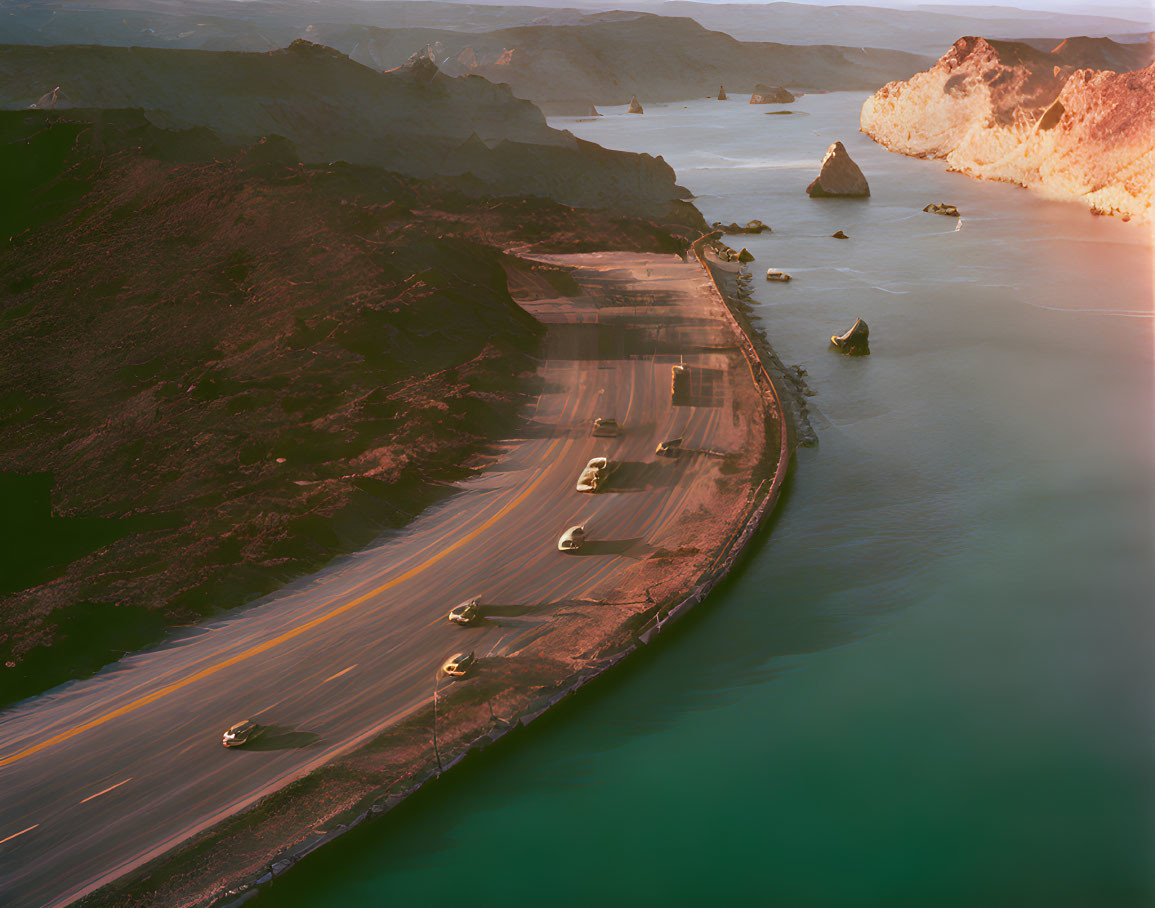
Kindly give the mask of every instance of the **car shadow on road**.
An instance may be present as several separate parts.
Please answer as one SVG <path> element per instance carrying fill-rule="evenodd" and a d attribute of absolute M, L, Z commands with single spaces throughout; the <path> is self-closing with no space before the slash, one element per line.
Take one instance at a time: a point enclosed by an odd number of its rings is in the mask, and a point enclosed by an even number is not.
<path fill-rule="evenodd" d="M 319 740 L 320 736 L 315 733 L 296 731 L 290 728 L 275 726 L 267 726 L 259 737 L 245 745 L 245 750 L 262 751 L 271 751 L 303 748 L 311 745 Z"/>
<path fill-rule="evenodd" d="M 578 551 L 571 553 L 579 557 L 602 555 L 621 555 L 632 558 L 642 558 L 652 550 L 652 546 L 643 542 L 641 537 L 629 539 L 607 540 L 594 540 L 586 541 Z"/>
<path fill-rule="evenodd" d="M 677 471 L 670 464 L 638 461 L 621 461 L 600 490 L 601 493 L 634 492 L 657 487 L 669 487 L 677 482 Z"/>
<path fill-rule="evenodd" d="M 479 606 L 479 612 L 483 620 L 487 619 L 501 617 L 515 617 L 531 613 L 535 610 L 533 606 L 527 605 L 498 605 L 486 604 Z"/>

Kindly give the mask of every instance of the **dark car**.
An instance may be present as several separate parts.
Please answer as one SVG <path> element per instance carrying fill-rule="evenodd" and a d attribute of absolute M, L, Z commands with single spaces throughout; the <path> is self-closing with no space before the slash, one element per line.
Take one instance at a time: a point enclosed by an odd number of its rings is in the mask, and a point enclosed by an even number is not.
<path fill-rule="evenodd" d="M 592 435 L 598 437 L 615 437 L 621 434 L 622 428 L 616 419 L 603 417 L 595 419 L 593 424 Z"/>
<path fill-rule="evenodd" d="M 480 618 L 479 597 L 475 597 L 454 607 L 448 614 L 448 620 L 453 623 L 464 626 L 470 625 L 474 623 Z"/>
<path fill-rule="evenodd" d="M 474 652 L 466 653 L 457 653 L 450 657 L 442 667 L 445 674 L 455 677 L 465 677 L 477 662 Z"/>

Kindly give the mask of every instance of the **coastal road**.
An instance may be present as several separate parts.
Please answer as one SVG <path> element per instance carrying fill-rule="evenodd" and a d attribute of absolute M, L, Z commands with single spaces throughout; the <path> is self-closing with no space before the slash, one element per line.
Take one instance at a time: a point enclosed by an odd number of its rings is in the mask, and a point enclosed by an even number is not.
<path fill-rule="evenodd" d="M 223 620 L 198 626 L 154 650 L 127 657 L 92 678 L 67 685 L 0 714 L 0 904 L 10 907 L 67 904 L 370 738 L 430 700 L 440 662 L 456 651 L 474 649 L 480 658 L 502 658 L 547 630 L 563 603 L 602 597 L 640 553 L 668 539 L 695 498 L 695 487 L 717 475 L 717 459 L 698 455 L 667 462 L 652 455 L 657 442 L 681 434 L 687 447 L 726 451 L 743 442 L 728 380 L 696 383 L 692 407 L 670 405 L 670 365 L 683 357 L 699 377 L 736 369 L 735 341 L 701 270 L 673 257 L 615 253 L 569 257 L 589 295 L 524 304 L 550 326 L 540 371 L 544 384 L 522 437 L 503 442 L 493 462 L 444 501 L 374 546 Z M 588 458 L 602 455 L 634 465 L 647 479 L 624 491 L 582 496 L 573 486 Z M 501 615 L 477 628 L 456 628 L 444 619 L 448 608 L 475 595 Z M 219 740 L 226 726 L 249 716 L 273 729 L 255 747 L 225 750 Z M 556 539 L 567 526 L 585 522 L 596 545 L 576 557 L 557 552 Z M 616 416 L 626 429 L 618 439 L 592 438 L 589 425 L 596 416 Z"/>

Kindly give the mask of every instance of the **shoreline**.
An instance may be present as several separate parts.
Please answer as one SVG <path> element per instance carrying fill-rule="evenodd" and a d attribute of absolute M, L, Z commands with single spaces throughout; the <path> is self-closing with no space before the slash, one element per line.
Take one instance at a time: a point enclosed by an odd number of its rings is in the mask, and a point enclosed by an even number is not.
<path fill-rule="evenodd" d="M 484 690 L 460 685 L 438 695 L 440 752 L 424 751 L 433 703 L 419 704 L 371 741 L 286 785 L 82 899 L 84 905 L 121 904 L 188 872 L 188 864 L 202 864 L 192 872 L 202 878 L 198 896 L 190 898 L 187 884 L 179 904 L 242 904 L 304 857 L 370 818 L 386 813 L 453 766 L 506 736 L 514 728 L 527 725 L 662 633 L 663 629 L 699 603 L 730 572 L 777 501 L 792 457 L 794 431 L 774 382 L 754 342 L 718 282 L 702 248 L 708 234 L 693 245 L 697 265 L 707 279 L 705 291 L 732 333 L 760 404 L 760 419 L 767 446 L 751 469 L 752 482 L 741 497 L 740 514 L 707 566 L 673 599 L 648 600 L 654 604 L 621 624 L 627 636 L 602 633 L 604 644 L 578 669 L 549 684 L 558 667 L 536 660 L 502 659 L 504 678 L 497 678 Z M 256 843 L 268 856 L 257 870 L 233 876 L 224 891 L 213 885 L 212 850 L 235 851 L 239 840 L 258 837 L 263 821 L 295 812 L 324 812 L 333 806 L 334 775 L 360 773 L 362 777 L 344 786 L 358 795 L 343 808 L 305 824 L 313 828 L 290 844 Z M 384 786 L 364 781 L 364 771 L 352 765 L 367 751 L 401 756 L 388 765 L 402 775 Z M 485 694 L 490 716 L 479 722 L 477 694 Z"/>

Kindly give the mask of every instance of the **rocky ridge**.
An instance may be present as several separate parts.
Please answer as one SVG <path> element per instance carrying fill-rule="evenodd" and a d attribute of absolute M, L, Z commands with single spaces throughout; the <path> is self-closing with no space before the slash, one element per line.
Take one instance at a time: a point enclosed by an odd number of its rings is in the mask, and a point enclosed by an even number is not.
<path fill-rule="evenodd" d="M 891 150 L 914 156 L 944 159 L 950 169 L 976 177 L 1016 183 L 1055 198 L 1077 200 L 1099 212 L 1149 220 L 1155 195 L 1155 65 L 1150 64 L 1150 48 L 1121 46 L 1105 39 L 1070 39 L 1047 53 L 1025 44 L 966 37 L 956 42 L 934 67 L 903 82 L 891 82 L 866 101 L 861 112 L 861 130 Z M 1144 65 L 1139 70 L 1118 73 L 1100 68 L 1110 63 Z"/>
<path fill-rule="evenodd" d="M 305 164 L 339 160 L 382 168 L 416 177 L 471 174 L 479 193 L 494 195 L 537 195 L 575 206 L 655 210 L 687 194 L 676 185 L 673 171 L 661 158 L 605 150 L 548 126 L 539 108 L 514 96 L 508 87 L 475 76 L 449 77 L 422 54 L 390 72 L 375 71 L 328 47 L 297 40 L 287 49 L 261 54 L 90 46 L 48 47 L 0 46 L 0 107 L 26 109 L 54 85 L 63 86 L 54 108 L 142 109 L 151 124 L 166 129 L 208 128 L 228 143 L 252 143 L 269 133 L 288 138 Z"/>

